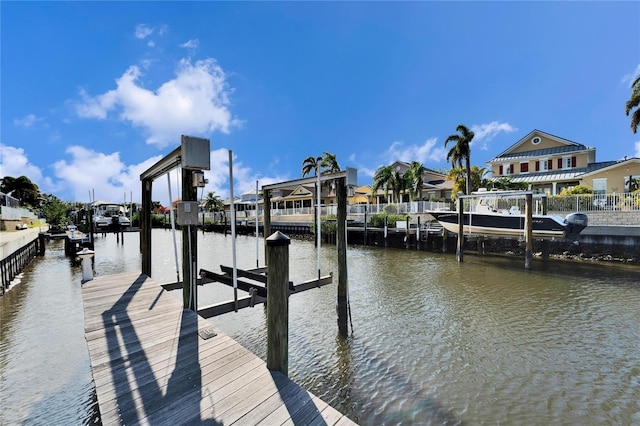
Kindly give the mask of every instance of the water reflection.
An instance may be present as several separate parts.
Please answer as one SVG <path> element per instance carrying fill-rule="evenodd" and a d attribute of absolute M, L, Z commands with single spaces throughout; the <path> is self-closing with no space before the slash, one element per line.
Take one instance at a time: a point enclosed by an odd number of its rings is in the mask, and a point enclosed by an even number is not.
<path fill-rule="evenodd" d="M 290 297 L 290 377 L 361 424 L 417 423 L 422 424 L 640 424 L 640 313 L 640 269 L 628 266 L 534 260 L 532 271 L 525 271 L 523 258 L 465 256 L 465 262 L 459 265 L 450 254 L 358 247 L 348 247 L 349 287 L 354 334 L 345 340 L 338 337 L 335 308 L 337 292 L 335 284 Z M 80 268 L 71 268 L 61 252 L 50 251 L 25 274 L 24 282 L 2 299 L 2 337 L 0 341 L 0 403 L 17 409 L 0 411 L 0 425 L 45 418 L 61 401 L 54 396 L 61 388 L 75 411 L 67 418 L 90 417 L 90 378 L 79 291 Z M 261 358 L 266 359 L 265 307 L 257 306 L 210 320 Z M 96 270 L 99 275 L 140 270 L 139 241 L 137 234 L 127 234 L 125 243 L 118 245 L 112 235 L 96 241 Z M 218 272 L 220 264 L 231 265 L 231 238 L 218 234 L 199 234 L 198 266 Z M 153 232 L 152 278 L 159 282 L 175 282 L 172 233 L 159 230 Z M 314 244 L 293 240 L 291 246 L 290 278 L 296 283 L 313 277 L 317 272 Z M 210 284 L 199 289 L 201 305 L 232 299 L 234 291 L 225 285 Z M 239 268 L 254 268 L 256 263 L 256 244 L 253 238 L 237 237 Z M 322 247 L 322 273 L 337 272 L 336 247 Z M 58 367 L 72 350 L 77 367 L 60 379 L 49 371 Z M 263 265 L 263 244 L 259 245 L 258 257 Z M 17 400 L 25 394 L 31 395 L 23 405 Z"/>

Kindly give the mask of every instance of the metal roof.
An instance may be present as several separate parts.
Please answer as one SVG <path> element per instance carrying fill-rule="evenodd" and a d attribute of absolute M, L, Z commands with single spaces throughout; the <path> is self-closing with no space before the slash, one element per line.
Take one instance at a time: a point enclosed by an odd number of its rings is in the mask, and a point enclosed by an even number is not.
<path fill-rule="evenodd" d="M 508 176 L 512 181 L 517 183 L 521 182 L 530 183 L 547 182 L 560 181 L 575 180 L 586 174 L 591 173 L 597 170 L 619 163 L 618 161 L 605 161 L 607 162 L 590 163 L 587 167 L 567 170 L 563 170 L 517 174 L 499 176 L 495 176 L 491 179 L 496 180 Z"/>
<path fill-rule="evenodd" d="M 513 160 L 520 160 L 526 158 L 537 157 L 541 157 L 576 152 L 592 150 L 594 148 L 578 144 L 576 145 L 567 145 L 522 152 L 504 154 L 491 160 L 487 163 L 495 163 Z"/>

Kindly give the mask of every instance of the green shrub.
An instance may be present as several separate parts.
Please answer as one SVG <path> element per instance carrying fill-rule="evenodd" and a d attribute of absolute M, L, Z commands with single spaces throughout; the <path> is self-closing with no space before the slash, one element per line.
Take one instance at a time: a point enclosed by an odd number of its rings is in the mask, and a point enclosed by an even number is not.
<path fill-rule="evenodd" d="M 408 215 L 379 213 L 380 214 L 373 215 L 370 219 L 369 224 L 371 227 L 375 227 L 380 228 L 384 227 L 385 217 L 387 218 L 387 222 L 388 226 L 395 226 L 395 222 L 406 221 Z"/>

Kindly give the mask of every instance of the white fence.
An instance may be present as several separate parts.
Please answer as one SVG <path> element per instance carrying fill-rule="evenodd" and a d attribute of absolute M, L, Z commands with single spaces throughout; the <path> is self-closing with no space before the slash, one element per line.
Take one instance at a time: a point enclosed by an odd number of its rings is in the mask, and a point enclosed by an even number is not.
<path fill-rule="evenodd" d="M 583 212 L 600 211 L 640 211 L 640 192 L 626 193 L 616 194 L 618 193 L 595 195 L 591 194 L 581 195 L 555 196 L 548 197 L 547 202 L 547 207 L 548 211 L 561 212 L 572 212 L 579 211 Z"/>
<path fill-rule="evenodd" d="M 26 218 L 35 219 L 36 215 L 32 212 L 28 210 L 23 208 L 11 207 L 5 206 L 1 206 L 1 216 L 3 220 L 22 220 L 22 218 Z"/>

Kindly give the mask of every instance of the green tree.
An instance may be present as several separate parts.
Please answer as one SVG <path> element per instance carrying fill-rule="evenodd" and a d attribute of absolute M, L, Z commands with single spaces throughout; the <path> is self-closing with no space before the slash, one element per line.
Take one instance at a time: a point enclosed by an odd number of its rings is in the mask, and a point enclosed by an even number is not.
<path fill-rule="evenodd" d="M 67 216 L 68 206 L 54 195 L 50 194 L 43 194 L 42 199 L 42 212 L 47 222 L 48 223 L 53 226 L 63 226 L 67 221 Z"/>
<path fill-rule="evenodd" d="M 303 161 L 302 166 L 302 177 L 305 177 L 313 172 L 316 177 L 320 172 L 321 165 L 322 161 L 322 157 L 309 156 Z"/>
<path fill-rule="evenodd" d="M 0 181 L 0 192 L 7 194 L 9 194 L 15 198 L 26 204 L 36 207 L 38 203 L 39 194 L 40 194 L 38 186 L 25 176 L 21 176 L 17 178 L 6 176 Z"/>
<path fill-rule="evenodd" d="M 459 192 L 464 192 L 467 181 L 466 176 L 466 170 L 462 167 L 458 165 L 450 170 L 448 174 L 449 179 L 454 180 L 454 185 L 452 189 L 452 198 L 456 199 Z M 488 172 L 486 168 L 482 168 L 476 165 L 475 165 L 470 168 L 470 179 L 471 185 L 470 190 L 471 192 L 476 191 L 481 187 L 485 187 L 488 182 L 485 177 Z"/>
<path fill-rule="evenodd" d="M 213 192 L 209 191 L 207 194 L 204 205 L 205 209 L 210 212 L 214 211 L 215 212 L 224 211 L 224 203 L 222 199 L 217 195 Z"/>
<path fill-rule="evenodd" d="M 392 177 L 394 170 L 390 164 L 386 166 L 382 166 L 376 170 L 373 177 L 372 188 L 372 196 L 376 198 L 377 192 L 380 188 L 384 188 L 384 194 L 386 199 L 388 199 L 389 191 L 391 187 L 391 183 Z"/>
<path fill-rule="evenodd" d="M 336 158 L 336 155 L 328 152 L 323 152 L 323 156 L 320 161 L 321 168 L 323 169 L 322 173 L 335 173 L 341 171 L 341 169 Z"/>
<path fill-rule="evenodd" d="M 416 161 L 412 161 L 409 167 L 405 173 L 404 178 L 408 185 L 410 196 L 413 201 L 422 199 L 422 191 L 424 182 L 423 180 L 423 176 L 426 171 L 426 169 L 422 163 Z"/>
<path fill-rule="evenodd" d="M 630 126 L 634 134 L 637 132 L 637 129 L 640 124 L 640 108 L 638 108 L 640 104 L 640 76 L 637 76 L 631 86 L 631 94 L 630 99 L 626 102 L 625 109 L 625 113 L 628 117 L 631 113 L 631 121 Z M 635 108 L 636 108 L 634 112 L 630 113 Z"/>
<path fill-rule="evenodd" d="M 470 154 L 470 145 L 474 137 L 474 133 L 463 124 L 459 124 L 456 128 L 457 134 L 449 135 L 445 141 L 445 148 L 450 141 L 455 143 L 446 156 L 447 161 L 451 161 L 451 165 L 455 168 L 456 165 L 463 166 L 463 160 L 466 173 L 466 194 L 471 194 L 471 177 Z"/>

